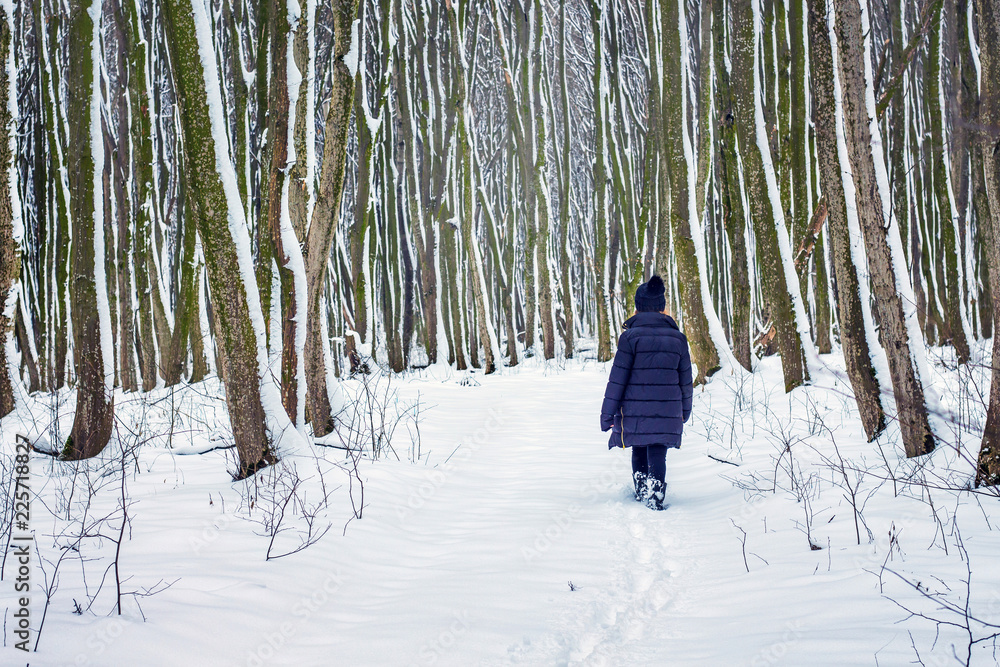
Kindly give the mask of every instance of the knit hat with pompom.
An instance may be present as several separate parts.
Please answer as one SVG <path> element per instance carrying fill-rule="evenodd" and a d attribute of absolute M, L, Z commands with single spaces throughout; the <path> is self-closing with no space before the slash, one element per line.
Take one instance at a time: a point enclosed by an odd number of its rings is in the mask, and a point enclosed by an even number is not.
<path fill-rule="evenodd" d="M 664 284 L 661 278 L 657 275 L 653 275 L 646 283 L 640 284 L 636 291 L 634 299 L 636 311 L 641 312 L 659 312 L 665 310 L 666 305 Z"/>

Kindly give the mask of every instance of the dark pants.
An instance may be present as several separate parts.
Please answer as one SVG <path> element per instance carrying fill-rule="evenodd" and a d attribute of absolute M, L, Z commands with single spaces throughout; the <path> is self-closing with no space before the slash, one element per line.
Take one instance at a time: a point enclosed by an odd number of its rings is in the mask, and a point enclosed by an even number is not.
<path fill-rule="evenodd" d="M 663 484 L 665 480 L 665 458 L 667 449 L 666 445 L 651 445 L 647 446 L 632 446 L 632 466 L 634 477 L 637 472 L 644 477 L 652 478 Z"/>

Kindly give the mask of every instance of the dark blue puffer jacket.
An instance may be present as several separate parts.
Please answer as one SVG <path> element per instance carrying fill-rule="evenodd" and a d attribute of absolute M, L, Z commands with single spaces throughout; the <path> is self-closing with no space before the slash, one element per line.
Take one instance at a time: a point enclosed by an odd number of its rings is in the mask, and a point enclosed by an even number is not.
<path fill-rule="evenodd" d="M 625 330 L 619 338 L 618 348 L 608 382 L 602 408 L 601 425 L 603 431 L 613 429 L 608 448 L 660 444 L 672 447 L 680 447 L 683 427 L 692 410 L 692 372 L 688 342 L 671 317 L 657 312 L 639 312 L 624 323 Z"/>

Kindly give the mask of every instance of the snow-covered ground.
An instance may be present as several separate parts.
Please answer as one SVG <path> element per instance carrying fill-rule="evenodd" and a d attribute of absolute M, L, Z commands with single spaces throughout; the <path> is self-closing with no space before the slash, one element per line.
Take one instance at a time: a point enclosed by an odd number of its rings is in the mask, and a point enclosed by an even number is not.
<path fill-rule="evenodd" d="M 356 462 L 341 448 L 317 448 L 316 454 L 291 457 L 249 481 L 232 482 L 233 450 L 181 455 L 224 444 L 229 436 L 220 387 L 214 382 L 139 395 L 118 395 L 118 438 L 101 461 L 69 465 L 35 454 L 32 461 L 32 527 L 39 549 L 33 556 L 32 627 L 41 630 L 37 654 L 14 650 L 14 566 L 9 557 L 0 589 L 6 616 L 1 664 L 57 665 L 903 665 L 921 658 L 927 665 L 963 664 L 968 645 L 966 608 L 974 640 L 998 630 L 980 623 L 1000 623 L 1000 536 L 997 497 L 958 490 L 970 482 L 982 422 L 987 376 L 980 368 L 961 377 L 939 360 L 934 381 L 952 417 L 934 421 L 943 441 L 930 458 L 906 461 L 894 425 L 876 443 L 866 443 L 849 389 L 830 372 L 785 396 L 778 359 L 767 359 L 755 375 L 717 377 L 698 390 L 682 449 L 668 452 L 668 510 L 656 514 L 631 499 L 628 451 L 608 450 L 597 420 L 608 368 L 592 361 L 549 365 L 533 361 L 490 378 L 434 368 L 399 378 L 344 382 L 347 394 L 385 407 L 344 439 L 350 444 L 366 438 L 369 453 Z M 71 422 L 71 395 L 37 398 L 32 417 L 24 410 L 2 422 L 3 457 L 9 469 L 15 432 L 34 429 L 35 436 L 59 411 L 63 439 Z M 115 556 L 121 521 L 123 463 L 129 521 L 120 545 L 121 615 L 116 614 Z M 971 664 L 995 665 L 993 640 L 976 644 Z M 391 434 L 376 445 L 379 460 L 371 460 L 371 435 Z M 309 538 L 309 515 L 317 542 L 287 556 Z M 58 576 L 47 611 L 45 589 Z M 912 616 L 903 607 L 950 625 Z"/>

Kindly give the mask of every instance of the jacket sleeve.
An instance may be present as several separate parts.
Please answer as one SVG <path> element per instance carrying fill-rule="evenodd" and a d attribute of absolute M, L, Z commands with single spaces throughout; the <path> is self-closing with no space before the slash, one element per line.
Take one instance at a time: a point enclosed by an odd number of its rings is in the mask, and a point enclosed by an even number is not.
<path fill-rule="evenodd" d="M 679 382 L 682 399 L 682 416 L 685 423 L 689 420 L 692 409 L 693 383 L 689 344 L 685 340 L 680 361 L 679 372 Z"/>
<path fill-rule="evenodd" d="M 631 341 L 625 331 L 619 338 L 617 350 L 609 378 L 602 407 L 601 422 L 601 431 L 606 431 L 612 428 L 614 423 L 614 416 L 619 410 L 624 393 L 629 381 L 634 359 L 634 352 Z"/>

